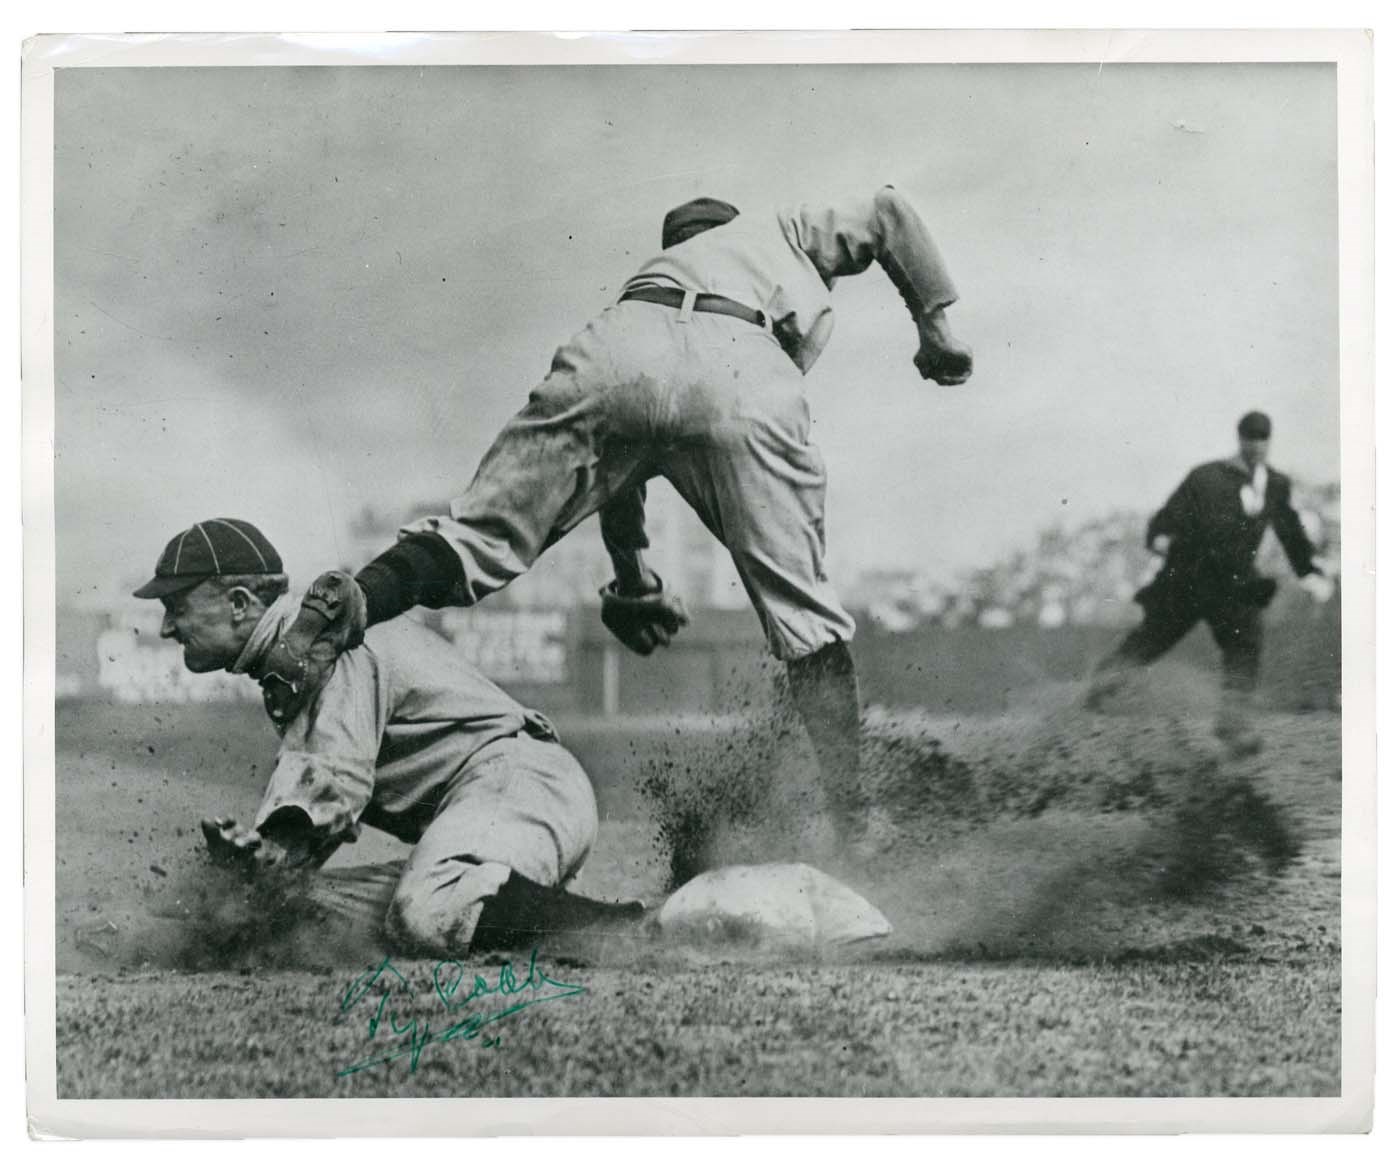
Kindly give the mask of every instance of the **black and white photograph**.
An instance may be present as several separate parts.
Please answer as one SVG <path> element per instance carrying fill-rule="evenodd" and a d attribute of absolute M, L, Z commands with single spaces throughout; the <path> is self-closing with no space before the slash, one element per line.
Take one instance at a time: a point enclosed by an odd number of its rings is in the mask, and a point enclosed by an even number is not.
<path fill-rule="evenodd" d="M 1208 1101 L 1219 1129 L 1277 1102 L 1273 1128 L 1360 1130 L 1370 1111 L 1374 825 L 1373 441 L 1365 280 L 1370 171 L 1343 154 L 1369 122 L 1370 45 L 1359 32 L 1176 42 L 1105 60 L 1020 38 L 999 59 L 932 34 L 829 35 L 823 51 L 738 32 L 702 53 L 508 36 L 499 63 L 479 36 L 384 37 L 368 63 L 287 38 L 263 56 L 206 37 L 142 54 L 140 39 L 39 38 L 25 67 L 51 87 L 50 171 L 25 170 L 26 206 L 47 215 L 47 288 L 25 288 L 48 333 L 25 367 L 26 421 L 47 420 L 46 460 L 25 486 L 52 521 L 27 525 L 26 716 L 45 738 L 25 746 L 32 920 L 29 1014 L 49 1021 L 37 1079 L 59 1133 L 136 1133 L 119 1100 L 158 1100 L 188 1127 L 206 1100 L 373 1100 L 435 1100 L 814 1100 L 969 1104 L 966 1122 L 1069 1120 L 1074 1100 L 1119 1101 L 1112 1119 L 1170 1128 L 1172 1102 Z M 225 1132 L 253 1134 L 255 1106 L 231 1104 Z M 435 1126 L 479 1134 L 488 1117 L 463 1110 Z M 802 1113 L 776 1105 L 769 1129 L 801 1129 Z"/>

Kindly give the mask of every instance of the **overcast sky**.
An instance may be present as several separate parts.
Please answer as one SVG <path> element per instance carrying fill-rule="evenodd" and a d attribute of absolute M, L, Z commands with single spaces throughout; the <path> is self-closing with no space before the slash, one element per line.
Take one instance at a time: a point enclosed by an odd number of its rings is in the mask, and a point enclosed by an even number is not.
<path fill-rule="evenodd" d="M 1112 508 L 1154 509 L 1193 463 L 1229 452 L 1239 413 L 1257 406 L 1275 415 L 1275 464 L 1309 481 L 1339 476 L 1335 105 L 1330 65 L 1064 66 L 60 69 L 56 94 L 56 467 L 60 600 L 143 573 L 173 533 L 202 517 L 231 514 L 258 522 L 302 576 L 337 561 L 346 523 L 366 504 L 395 514 L 424 499 L 445 501 L 464 485 L 496 431 L 547 369 L 552 351 L 607 303 L 658 243 L 662 213 L 701 192 L 751 210 L 899 185 L 925 214 L 963 294 L 949 318 L 978 355 L 974 379 L 954 391 L 922 382 L 911 365 L 916 336 L 896 292 L 879 269 L 836 285 L 836 334 L 808 380 L 816 436 L 829 464 L 828 542 L 835 572 L 906 564 L 945 574 L 994 559 L 1056 521 L 1071 525 Z"/>

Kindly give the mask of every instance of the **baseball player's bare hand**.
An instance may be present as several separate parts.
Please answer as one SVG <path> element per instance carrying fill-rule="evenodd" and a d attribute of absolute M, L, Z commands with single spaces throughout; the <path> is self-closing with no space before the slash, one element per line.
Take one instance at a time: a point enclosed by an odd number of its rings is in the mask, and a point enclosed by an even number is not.
<path fill-rule="evenodd" d="M 201 825 L 212 860 L 218 865 L 250 869 L 284 865 L 286 861 L 286 850 L 276 843 L 264 840 L 258 831 L 246 828 L 230 818 L 203 819 Z"/>
<path fill-rule="evenodd" d="M 962 384 L 970 378 L 973 368 L 973 355 L 970 347 L 953 336 L 941 309 L 923 319 L 919 325 L 920 347 L 914 358 L 914 364 L 924 379 L 931 380 L 943 386 L 954 386 Z"/>
<path fill-rule="evenodd" d="M 1151 551 L 1160 557 L 1166 557 L 1170 549 L 1171 541 L 1170 537 L 1164 534 L 1160 534 L 1153 538 L 1150 547 Z"/>

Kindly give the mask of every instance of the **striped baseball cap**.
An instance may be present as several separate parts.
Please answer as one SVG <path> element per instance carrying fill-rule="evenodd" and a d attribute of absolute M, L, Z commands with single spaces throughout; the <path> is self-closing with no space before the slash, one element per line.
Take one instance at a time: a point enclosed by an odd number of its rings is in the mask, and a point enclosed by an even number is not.
<path fill-rule="evenodd" d="M 283 572 L 282 560 L 267 538 L 252 524 L 235 518 L 212 518 L 198 523 L 174 537 L 165 547 L 156 565 L 155 577 L 134 592 L 134 597 L 150 599 L 160 598 L 195 586 L 211 577 L 222 575 L 277 575 Z"/>

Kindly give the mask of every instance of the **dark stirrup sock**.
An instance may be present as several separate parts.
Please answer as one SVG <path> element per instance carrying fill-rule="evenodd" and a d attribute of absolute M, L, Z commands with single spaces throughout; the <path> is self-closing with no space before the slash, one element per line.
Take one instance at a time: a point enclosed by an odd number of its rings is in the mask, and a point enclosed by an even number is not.
<path fill-rule="evenodd" d="M 406 536 L 361 569 L 354 577 L 366 596 L 369 626 L 389 620 L 418 605 L 434 608 L 467 604 L 464 570 L 455 551 L 439 534 L 421 533 Z"/>
<path fill-rule="evenodd" d="M 795 703 L 814 747 L 832 816 L 839 829 L 849 832 L 859 822 L 862 809 L 862 784 L 860 778 L 860 715 L 858 679 L 850 649 L 844 642 L 832 642 L 811 655 L 787 662 L 789 681 Z"/>
<path fill-rule="evenodd" d="M 640 903 L 603 902 L 569 892 L 560 887 L 545 887 L 513 871 L 500 889 L 482 902 L 481 911 L 471 942 L 471 949 L 480 951 L 510 949 L 552 933 L 573 930 L 601 923 L 636 922 L 644 916 L 646 908 Z"/>

